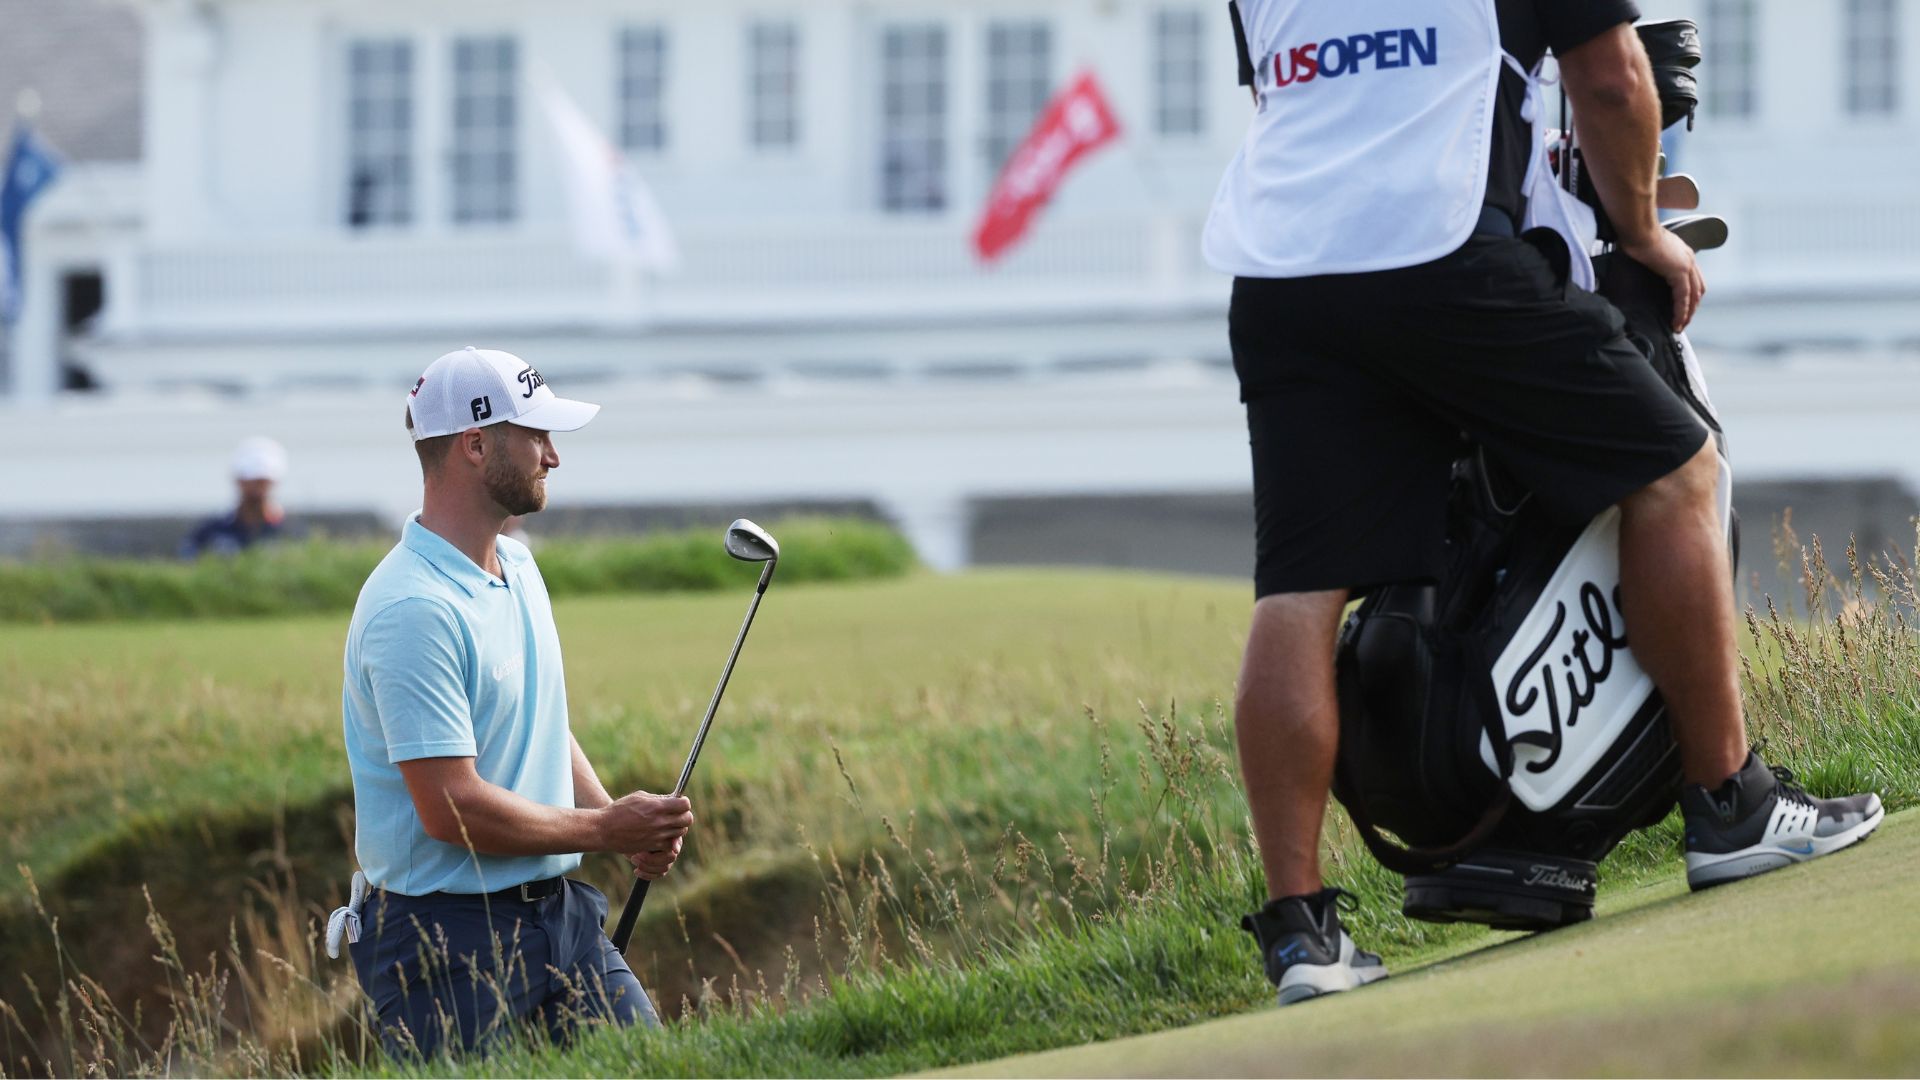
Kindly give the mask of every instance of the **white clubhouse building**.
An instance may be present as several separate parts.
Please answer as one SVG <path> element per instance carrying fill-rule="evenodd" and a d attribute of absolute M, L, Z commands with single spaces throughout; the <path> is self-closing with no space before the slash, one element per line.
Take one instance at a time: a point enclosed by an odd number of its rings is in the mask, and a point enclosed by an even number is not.
<path fill-rule="evenodd" d="M 138 157 L 92 160 L 81 150 L 27 218 L 24 315 L 13 333 L 8 386 L 21 423 L 61 400 L 61 364 L 97 383 L 132 431 L 150 394 L 211 388 L 229 404 L 207 411 L 206 445 L 182 446 L 180 465 L 278 417 L 297 425 L 303 399 L 362 400 L 404 388 L 441 348 L 481 341 L 533 356 L 555 385 L 638 379 L 716 386 L 896 387 L 910 417 L 929 395 L 977 395 L 951 433 L 957 448 L 1027 424 L 997 447 L 1040 478 L 988 481 L 957 470 L 935 504 L 983 490 L 1230 491 L 1245 485 L 1244 438 L 1225 366 L 1227 280 L 1201 263 L 1197 239 L 1215 184 L 1249 117 L 1221 0 L 555 0 L 59 0 L 59 8 L 138 22 L 138 83 L 73 33 L 0 68 L 0 92 L 41 68 L 84 69 L 87 95 L 126 82 L 126 108 L 140 115 Z M 1711 293 L 1695 332 L 1718 392 L 1772 402 L 1784 428 L 1799 407 L 1827 408 L 1843 434 L 1883 424 L 1822 387 L 1901 413 L 1920 401 L 1920 89 L 1920 0 L 1641 0 L 1648 17 L 1694 17 L 1708 46 L 1699 128 L 1670 146 L 1675 167 L 1699 177 L 1704 208 L 1730 220 L 1733 240 L 1703 260 Z M 531 89 L 550 77 L 626 152 L 676 232 L 682 263 L 670 276 L 607 265 L 573 249 L 558 147 Z M 1054 88 L 1089 67 L 1101 78 L 1123 134 L 1071 175 L 1026 242 L 993 268 L 973 258 L 970 235 L 997 169 Z M 1920 484 L 1920 453 L 1871 439 L 1830 449 L 1777 442 L 1769 428 L 1738 463 L 1758 475 L 1897 475 Z M 856 466 L 909 451 L 877 444 L 822 454 L 815 469 L 848 478 L 826 494 L 906 500 Z M 29 490 L 25 513 L 84 513 L 96 481 L 64 476 Z M 838 391 L 816 390 L 808 410 L 765 405 L 772 416 L 817 416 L 821 438 L 888 415 L 835 410 Z M 1146 412 L 1074 412 L 1127 372 L 1147 372 Z M 47 0 L 0 0 L 0 61 L 10 30 L 46 18 Z M 158 481 L 98 496 L 116 509 L 182 499 Z M 1020 436 L 1088 430 L 1057 468 Z M 341 506 L 359 489 L 306 470 L 308 501 Z M 650 495 L 734 494 L 746 485 L 690 478 Z M 42 129 L 57 143 L 61 97 L 44 87 Z M 1154 441 L 1187 423 L 1196 441 Z M 591 498 L 616 497 L 576 472 Z"/>
<path fill-rule="evenodd" d="M 416 360 L 413 342 L 455 334 L 538 345 L 555 366 L 634 371 L 811 363 L 836 368 L 1222 356 L 1225 283 L 1196 257 L 1198 223 L 1247 117 L 1223 5 L 1210 0 L 788 2 L 583 0 L 541 5 L 492 0 L 131 0 L 144 26 L 143 158 L 109 178 L 75 175 L 31 215 L 27 305 L 13 364 L 16 393 L 44 394 L 63 350 L 108 386 L 201 379 L 252 386 L 320 377 L 391 379 Z M 1649 16 L 1685 13 L 1701 21 L 1708 51 L 1702 124 L 1675 147 L 1675 165 L 1700 177 L 1707 207 L 1733 222 L 1733 241 L 1710 265 L 1713 299 L 1696 336 L 1707 346 L 1784 348 L 1803 343 L 1920 344 L 1920 87 L 1901 84 L 1920 48 L 1920 10 L 1907 0 L 1838 0 L 1817 4 L 1650 0 Z M 629 153 L 678 233 L 685 264 L 670 278 L 621 272 L 572 251 L 556 145 L 527 87 L 547 72 Z M 1051 90 L 1083 67 L 1097 71 L 1123 123 L 1123 139 L 1073 175 L 1028 242 L 996 269 L 977 265 L 967 239 L 997 169 Z M 99 274 L 106 306 L 83 327 L 65 327 L 63 279 Z"/>

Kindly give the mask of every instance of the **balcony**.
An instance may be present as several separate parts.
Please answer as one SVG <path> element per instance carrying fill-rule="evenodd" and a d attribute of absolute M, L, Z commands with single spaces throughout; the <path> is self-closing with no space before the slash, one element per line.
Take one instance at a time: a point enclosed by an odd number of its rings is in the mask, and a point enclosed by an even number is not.
<path fill-rule="evenodd" d="M 1029 243 L 992 269 L 976 264 L 965 228 L 949 222 L 844 221 L 694 227 L 680 233 L 683 266 L 672 276 L 636 275 L 578 258 L 558 234 L 470 236 L 318 236 L 139 250 L 100 339 L 115 344 L 313 335 L 355 336 L 448 327 L 512 330 L 618 331 L 946 320 L 991 315 L 1084 315 L 1107 311 L 1190 313 L 1196 306 L 1221 310 L 1227 282 L 1201 264 L 1197 254 L 1199 218 L 1164 216 L 1043 221 Z"/>

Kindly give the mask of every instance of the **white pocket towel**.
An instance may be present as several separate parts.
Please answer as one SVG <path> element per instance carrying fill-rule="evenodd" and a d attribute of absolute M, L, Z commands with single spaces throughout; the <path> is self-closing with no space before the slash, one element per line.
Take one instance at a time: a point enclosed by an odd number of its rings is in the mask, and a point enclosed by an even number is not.
<path fill-rule="evenodd" d="M 343 937 L 347 943 L 358 943 L 361 931 L 361 910 L 370 890 L 370 884 L 363 872 L 356 870 L 351 881 L 349 905 L 335 909 L 329 917 L 326 936 L 326 951 L 329 958 L 339 959 Z"/>

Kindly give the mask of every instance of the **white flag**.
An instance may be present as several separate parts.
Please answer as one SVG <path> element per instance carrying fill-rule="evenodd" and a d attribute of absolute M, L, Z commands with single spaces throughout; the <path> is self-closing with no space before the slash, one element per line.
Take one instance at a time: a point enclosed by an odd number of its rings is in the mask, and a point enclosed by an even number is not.
<path fill-rule="evenodd" d="M 677 269 L 679 249 L 655 200 L 628 159 L 592 123 L 554 80 L 539 79 L 539 93 L 560 147 L 577 249 L 592 258 L 665 271 Z"/>

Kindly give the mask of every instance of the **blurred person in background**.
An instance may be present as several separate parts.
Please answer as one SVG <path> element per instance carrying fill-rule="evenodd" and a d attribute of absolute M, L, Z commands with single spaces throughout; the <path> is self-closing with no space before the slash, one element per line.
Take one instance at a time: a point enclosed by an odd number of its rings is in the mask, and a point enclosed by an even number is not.
<path fill-rule="evenodd" d="M 286 514 L 274 495 L 275 486 L 284 475 L 287 467 L 287 454 L 279 443 L 265 435 L 244 439 L 235 449 L 232 460 L 232 474 L 238 490 L 238 503 L 232 511 L 205 519 L 185 538 L 181 546 L 181 557 L 192 559 L 210 553 L 231 555 L 262 542 L 282 539 L 287 533 Z"/>

